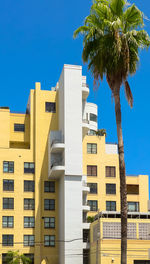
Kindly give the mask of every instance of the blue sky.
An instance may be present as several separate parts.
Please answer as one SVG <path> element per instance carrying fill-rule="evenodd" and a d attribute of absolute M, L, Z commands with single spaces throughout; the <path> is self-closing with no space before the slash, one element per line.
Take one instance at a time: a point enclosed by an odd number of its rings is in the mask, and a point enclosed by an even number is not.
<path fill-rule="evenodd" d="M 50 89 L 51 86 L 55 86 L 61 72 L 63 64 L 74 64 L 83 65 L 83 75 L 87 75 L 87 81 L 90 86 L 90 95 L 88 100 L 98 104 L 99 108 L 99 128 L 105 128 L 107 131 L 107 142 L 117 142 L 114 108 L 114 104 L 111 98 L 111 92 L 105 80 L 100 85 L 98 92 L 93 92 L 93 79 L 91 75 L 87 70 L 87 66 L 82 63 L 81 55 L 82 53 L 82 37 L 74 41 L 72 36 L 75 29 L 83 23 L 84 18 L 88 15 L 92 1 L 84 0 L 78 0 L 74 1 L 66 0 L 59 0 L 55 1 L 45 0 L 8 0 L 6 1 L 1 1 L 0 16 L 0 70 L 1 74 L 0 83 L 1 88 L 0 105 L 10 107 L 11 111 L 25 111 L 29 90 L 34 88 L 34 83 L 39 80 L 42 84 L 42 89 Z M 147 52 L 143 50 L 140 54 L 140 64 L 136 75 L 129 79 L 134 97 L 134 108 L 131 110 L 126 102 L 123 89 L 121 93 L 123 133 L 124 137 L 125 150 L 126 170 L 127 174 L 150 174 L 150 156 L 149 152 L 150 148 L 150 87 L 149 83 L 150 71 L 150 50 Z M 144 12 L 147 17 L 150 13 L 150 7 L 149 0 L 135 0 L 136 5 Z M 147 19 L 145 29 L 150 33 L 150 23 Z"/>

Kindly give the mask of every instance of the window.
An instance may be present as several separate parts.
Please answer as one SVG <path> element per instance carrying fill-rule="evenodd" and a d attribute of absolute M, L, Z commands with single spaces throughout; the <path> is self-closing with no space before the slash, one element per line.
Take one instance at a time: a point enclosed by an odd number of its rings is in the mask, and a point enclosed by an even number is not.
<path fill-rule="evenodd" d="M 56 113 L 56 103 L 52 102 L 46 102 L 45 105 L 45 111 L 48 112 Z"/>
<path fill-rule="evenodd" d="M 14 198 L 3 198 L 3 209 L 14 209 Z"/>
<path fill-rule="evenodd" d="M 45 235 L 44 238 L 44 246 L 48 246 L 55 247 L 55 236 L 53 235 Z"/>
<path fill-rule="evenodd" d="M 33 217 L 24 217 L 24 228 L 34 228 L 35 226 L 35 218 Z"/>
<path fill-rule="evenodd" d="M 55 218 L 53 217 L 45 217 L 44 220 L 44 228 L 55 228 Z"/>
<path fill-rule="evenodd" d="M 88 200 L 88 204 L 90 207 L 90 211 L 97 211 L 98 209 L 98 204 L 97 200 Z"/>
<path fill-rule="evenodd" d="M 14 191 L 14 180 L 3 180 L 3 191 Z"/>
<path fill-rule="evenodd" d="M 139 202 L 127 202 L 128 206 L 128 211 L 131 212 L 139 212 Z"/>
<path fill-rule="evenodd" d="M 24 246 L 34 246 L 34 235 L 24 235 Z"/>
<path fill-rule="evenodd" d="M 2 227 L 5 228 L 13 228 L 14 226 L 14 217 L 12 216 L 3 216 L 2 219 Z"/>
<path fill-rule="evenodd" d="M 25 198 L 24 201 L 24 210 L 34 210 L 35 208 L 35 200 L 33 199 L 29 199 Z"/>
<path fill-rule="evenodd" d="M 8 261 L 6 259 L 7 254 L 5 253 L 3 253 L 2 256 L 2 264 L 8 264 Z M 10 261 L 12 260 L 14 259 L 10 259 Z"/>
<path fill-rule="evenodd" d="M 44 192 L 50 192 L 54 193 L 55 191 L 55 182 L 53 181 L 45 181 L 44 184 Z"/>
<path fill-rule="evenodd" d="M 2 245 L 5 246 L 13 246 L 13 235 L 2 235 Z"/>
<path fill-rule="evenodd" d="M 116 201 L 106 201 L 106 211 L 116 211 Z"/>
<path fill-rule="evenodd" d="M 135 185 L 127 184 L 127 194 L 130 195 L 130 194 L 133 195 L 139 195 L 139 185 Z"/>
<path fill-rule="evenodd" d="M 53 199 L 44 199 L 44 210 L 55 210 L 55 200 Z"/>
<path fill-rule="evenodd" d="M 23 124 L 14 124 L 14 131 L 25 132 L 25 125 Z"/>
<path fill-rule="evenodd" d="M 89 165 L 87 167 L 87 176 L 97 176 L 97 166 Z"/>
<path fill-rule="evenodd" d="M 35 171 L 35 166 L 34 162 L 24 162 L 24 173 L 34 173 Z"/>
<path fill-rule="evenodd" d="M 97 183 L 89 183 L 87 184 L 89 188 L 90 186 L 90 193 L 93 194 L 97 194 Z"/>
<path fill-rule="evenodd" d="M 31 262 L 30 263 L 30 264 L 34 264 L 34 254 L 29 254 L 31 253 L 27 254 L 24 254 L 25 257 L 29 258 Z"/>
<path fill-rule="evenodd" d="M 116 184 L 106 184 L 106 194 L 116 194 Z"/>
<path fill-rule="evenodd" d="M 98 122 L 97 121 L 97 115 L 90 113 L 90 121 Z"/>
<path fill-rule="evenodd" d="M 97 152 L 97 144 L 93 143 L 87 143 L 87 153 L 90 154 L 96 154 Z"/>
<path fill-rule="evenodd" d="M 3 173 L 14 173 L 14 162 L 12 161 L 3 161 Z"/>
<path fill-rule="evenodd" d="M 105 167 L 105 171 L 106 175 L 105 173 L 106 177 L 116 177 L 116 167 L 112 166 L 107 166 Z"/>
<path fill-rule="evenodd" d="M 35 185 L 34 181 L 29 181 L 25 180 L 24 183 L 24 191 L 27 192 L 34 192 L 35 186 Z"/>
<path fill-rule="evenodd" d="M 95 130 L 91 130 L 91 128 L 88 133 L 88 135 L 96 135 L 96 131 Z"/>

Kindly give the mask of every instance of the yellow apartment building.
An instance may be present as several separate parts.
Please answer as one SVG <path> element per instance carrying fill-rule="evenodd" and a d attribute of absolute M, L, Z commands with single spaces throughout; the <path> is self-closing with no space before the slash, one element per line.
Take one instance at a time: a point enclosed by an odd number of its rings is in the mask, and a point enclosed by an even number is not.
<path fill-rule="evenodd" d="M 35 84 L 35 89 L 30 90 L 29 98 L 27 104 L 26 113 L 12 113 L 8 107 L 0 107 L 0 119 L 1 123 L 0 138 L 0 170 L 1 174 L 0 193 L 0 264 L 6 264 L 5 258 L 8 250 L 17 251 L 29 257 L 34 264 L 83 264 L 118 263 L 119 257 L 115 258 L 111 256 L 119 253 L 119 233 L 116 241 L 113 236 L 104 238 L 103 230 L 98 241 L 95 227 L 104 230 L 103 222 L 117 223 L 117 228 L 119 228 L 120 195 L 118 151 L 117 144 L 106 144 L 104 136 L 95 135 L 98 128 L 97 121 L 97 105 L 87 102 L 89 91 L 85 76 L 82 76 L 82 66 L 64 65 L 57 85 L 50 90 L 42 90 L 39 82 Z M 148 200 L 148 176 L 143 175 L 135 176 L 127 176 L 128 207 L 129 213 L 136 216 L 129 220 L 130 226 L 136 233 L 136 237 L 130 241 L 131 245 L 135 242 L 140 248 L 144 247 L 139 244 L 140 234 L 140 224 L 146 224 L 147 231 L 149 227 Z M 91 230 L 87 217 L 96 215 L 99 210 L 104 217 L 100 217 L 91 224 Z M 144 250 L 148 250 L 148 244 L 146 240 Z M 108 250 L 107 256 L 101 253 Z M 115 244 L 117 251 L 113 250 Z M 89 230 L 90 232 L 90 244 L 89 241 Z"/>

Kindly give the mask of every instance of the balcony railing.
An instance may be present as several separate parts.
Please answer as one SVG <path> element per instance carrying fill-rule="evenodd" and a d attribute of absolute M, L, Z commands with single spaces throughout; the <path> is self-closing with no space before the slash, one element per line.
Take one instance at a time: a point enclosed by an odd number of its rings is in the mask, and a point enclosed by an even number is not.
<path fill-rule="evenodd" d="M 52 162 L 51 166 L 51 170 L 54 166 L 64 166 L 64 160 L 62 159 L 60 160 L 59 160 Z"/>

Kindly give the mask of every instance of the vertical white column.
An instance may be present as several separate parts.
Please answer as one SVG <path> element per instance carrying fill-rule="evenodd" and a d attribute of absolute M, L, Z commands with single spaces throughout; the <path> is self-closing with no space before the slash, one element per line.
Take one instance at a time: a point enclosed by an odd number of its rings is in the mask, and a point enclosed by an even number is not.
<path fill-rule="evenodd" d="M 82 264 L 83 262 L 82 249 L 83 245 L 82 238 L 82 91 L 81 87 L 82 83 L 82 66 L 64 65 L 64 66 L 59 82 L 59 130 L 63 130 L 62 131 L 64 135 L 65 145 L 65 175 L 60 179 L 59 188 L 59 239 L 65 241 L 60 243 L 60 264 Z"/>

